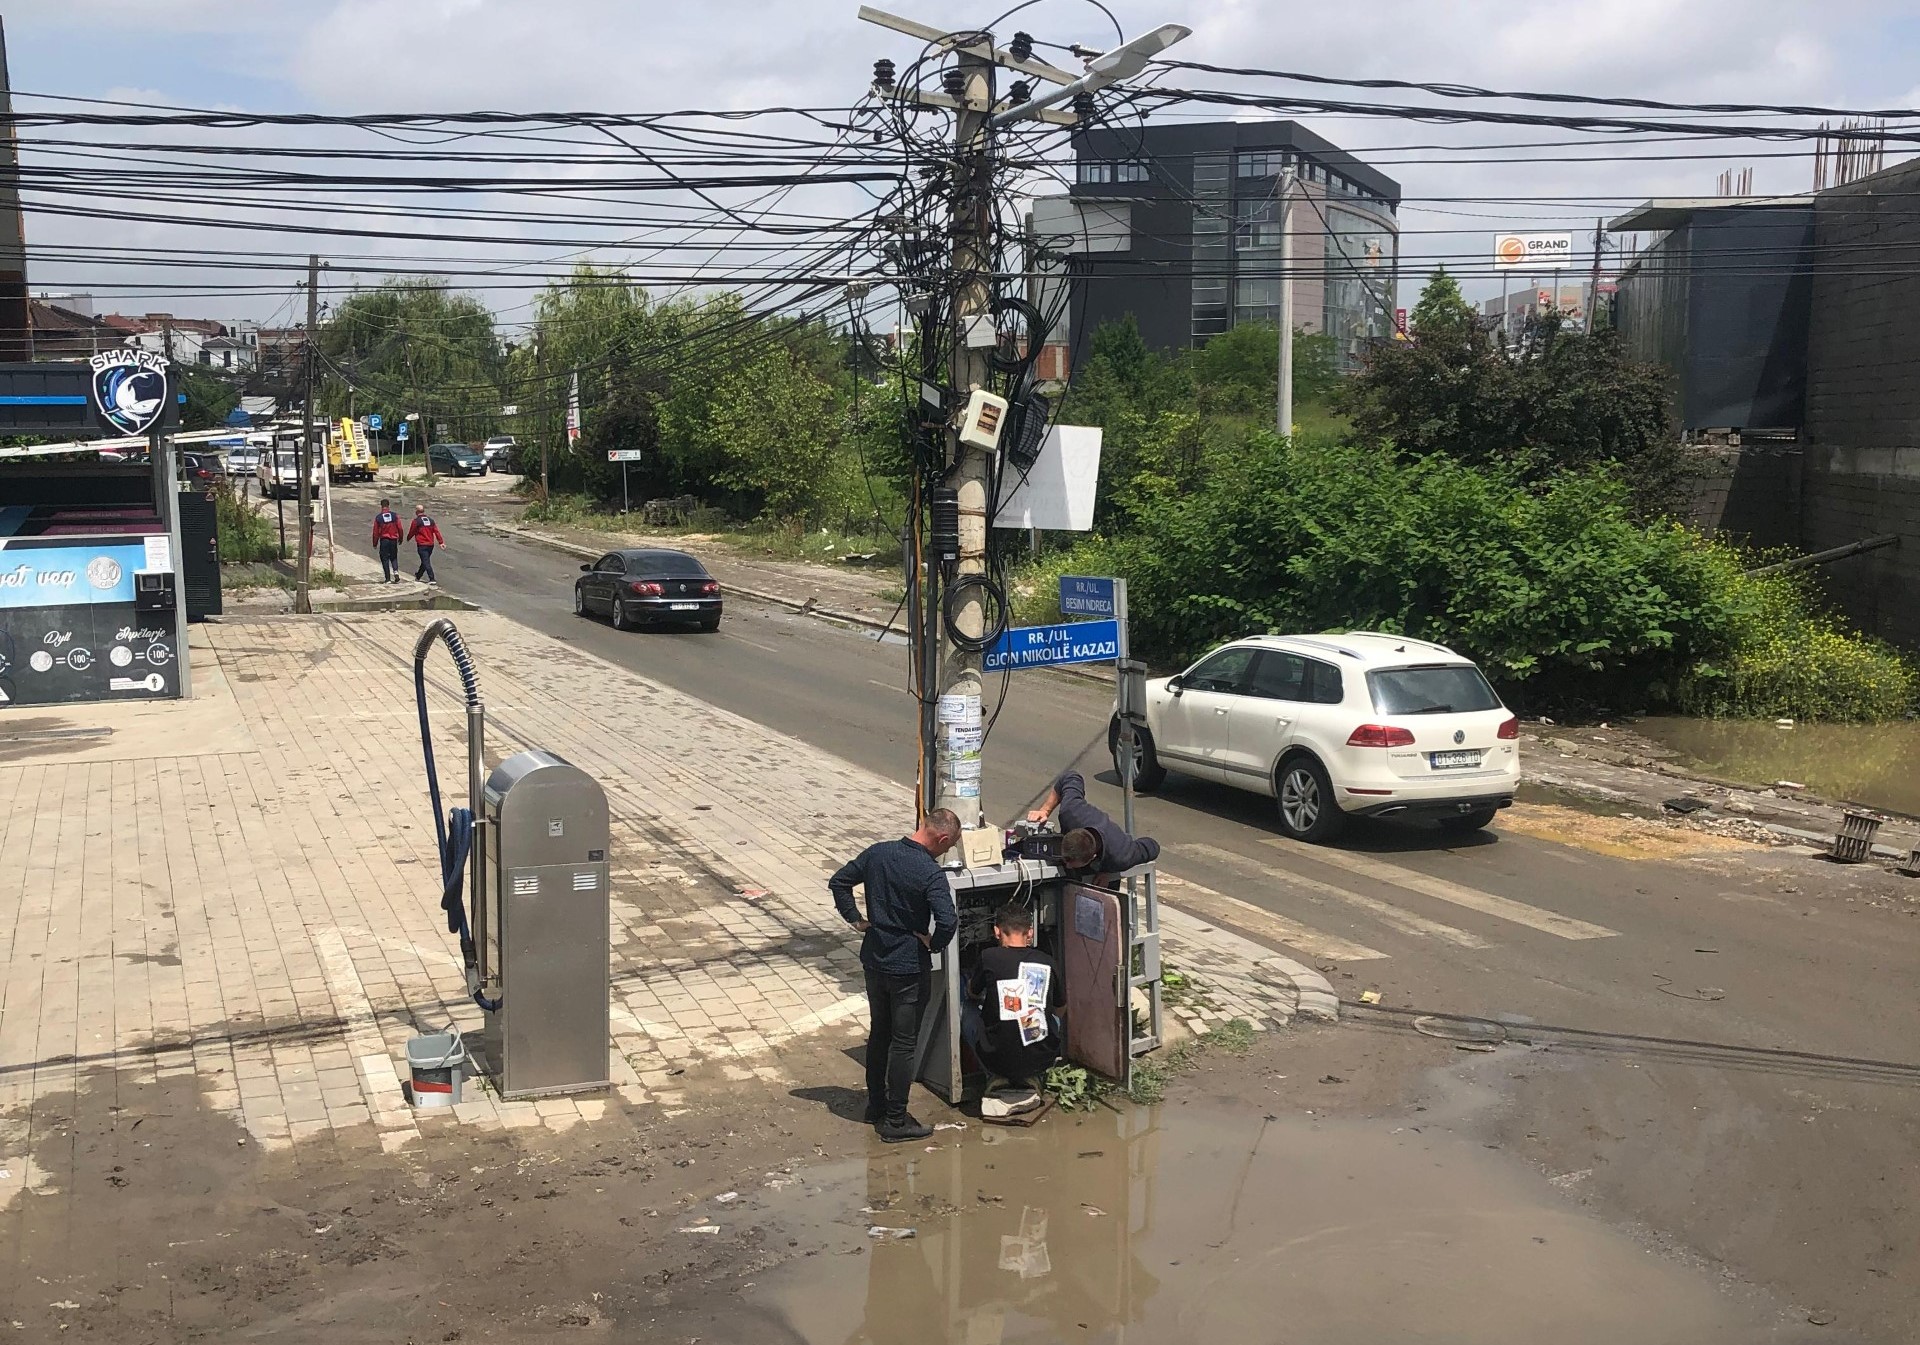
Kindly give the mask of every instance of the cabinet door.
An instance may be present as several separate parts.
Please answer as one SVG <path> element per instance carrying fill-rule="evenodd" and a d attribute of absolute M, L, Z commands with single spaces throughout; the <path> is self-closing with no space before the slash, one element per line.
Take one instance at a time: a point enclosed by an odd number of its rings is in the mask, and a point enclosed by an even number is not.
<path fill-rule="evenodd" d="M 1126 987 L 1126 965 L 1129 936 L 1119 894 L 1083 884 L 1071 883 L 1062 888 L 1060 922 L 1067 1023 L 1065 1055 L 1068 1060 L 1126 1086 L 1130 1081 L 1130 1009 Z"/>

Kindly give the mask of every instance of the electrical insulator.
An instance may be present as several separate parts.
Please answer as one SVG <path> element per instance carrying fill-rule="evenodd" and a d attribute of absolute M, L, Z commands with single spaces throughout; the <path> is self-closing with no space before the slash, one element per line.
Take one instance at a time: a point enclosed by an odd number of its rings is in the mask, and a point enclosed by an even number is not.
<path fill-rule="evenodd" d="M 1079 116 L 1082 121 L 1092 121 L 1096 111 L 1096 104 L 1093 95 L 1088 92 L 1082 92 L 1074 97 L 1072 104 L 1073 111 Z"/>
<path fill-rule="evenodd" d="M 895 64 L 890 59 L 881 59 L 874 62 L 873 73 L 873 83 L 881 88 L 890 91 L 896 86 Z"/>
<path fill-rule="evenodd" d="M 1024 105 L 1031 100 L 1032 87 L 1030 82 L 1025 80 L 1018 80 L 1011 85 L 1008 96 L 1010 105 L 1016 107 Z"/>
<path fill-rule="evenodd" d="M 1031 59 L 1033 48 L 1033 40 L 1030 34 L 1023 31 L 1018 31 L 1014 34 L 1008 50 L 1015 60 L 1024 61 Z"/>
<path fill-rule="evenodd" d="M 956 565 L 960 558 L 959 507 L 957 491 L 951 488 L 941 487 L 929 492 L 930 535 L 929 540 L 933 560 L 944 566 Z"/>
<path fill-rule="evenodd" d="M 957 99 L 965 97 L 966 87 L 966 74 L 957 67 L 944 70 L 942 78 L 942 87 L 948 95 Z"/>

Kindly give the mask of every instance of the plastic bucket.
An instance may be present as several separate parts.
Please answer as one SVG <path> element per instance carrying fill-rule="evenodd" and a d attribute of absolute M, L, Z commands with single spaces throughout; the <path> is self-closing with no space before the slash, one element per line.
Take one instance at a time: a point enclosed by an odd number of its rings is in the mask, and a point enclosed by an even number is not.
<path fill-rule="evenodd" d="M 450 1028 L 447 1032 L 410 1038 L 407 1044 L 408 1063 L 410 1068 L 412 1102 L 417 1107 L 450 1107 L 462 1100 L 462 1082 L 469 1063 L 459 1031 Z"/>

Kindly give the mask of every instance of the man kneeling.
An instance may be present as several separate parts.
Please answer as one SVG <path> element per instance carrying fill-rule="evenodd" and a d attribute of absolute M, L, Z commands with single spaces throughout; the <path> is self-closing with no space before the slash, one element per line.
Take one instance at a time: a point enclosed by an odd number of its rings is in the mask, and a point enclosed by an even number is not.
<path fill-rule="evenodd" d="M 1064 1003 L 1064 989 L 1055 959 L 1034 947 L 1034 914 L 1029 907 L 1010 905 L 997 912 L 994 923 L 997 945 L 983 950 L 968 985 L 967 1003 L 963 1018 L 963 1036 L 986 1069 L 1020 1090 L 1035 1090 L 1060 1052 L 1057 1012 Z"/>

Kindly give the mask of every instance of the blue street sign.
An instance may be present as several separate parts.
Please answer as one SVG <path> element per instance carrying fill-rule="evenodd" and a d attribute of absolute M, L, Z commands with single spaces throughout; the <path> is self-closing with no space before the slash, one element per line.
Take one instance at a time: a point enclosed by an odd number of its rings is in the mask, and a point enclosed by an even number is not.
<path fill-rule="evenodd" d="M 395 435 L 396 440 L 401 441 L 405 441 L 410 438 L 408 422 L 402 420 L 397 427 Z"/>
<path fill-rule="evenodd" d="M 383 417 L 379 414 L 369 414 L 367 418 L 367 427 L 370 432 L 378 432 L 382 430 L 383 426 Z"/>
<path fill-rule="evenodd" d="M 1118 615 L 1115 600 L 1115 580 L 1111 578 L 1063 576 L 1059 580 L 1059 608 L 1064 616 L 1114 617 Z"/>
<path fill-rule="evenodd" d="M 1119 650 L 1119 634 L 1117 620 L 1102 620 L 1010 629 L 985 652 L 984 669 L 991 672 L 1022 668 L 1094 662 L 1117 659 Z"/>

